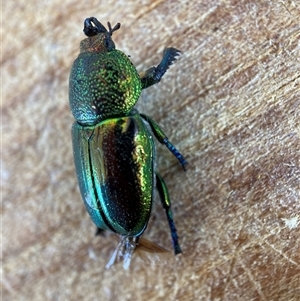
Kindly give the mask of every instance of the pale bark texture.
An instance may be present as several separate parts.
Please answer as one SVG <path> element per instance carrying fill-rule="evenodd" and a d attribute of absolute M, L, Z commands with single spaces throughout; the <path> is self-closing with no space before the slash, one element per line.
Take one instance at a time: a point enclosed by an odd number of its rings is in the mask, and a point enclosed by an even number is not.
<path fill-rule="evenodd" d="M 2 145 L 1 149 L 3 277 L 2 278 L 3 301 L 78 300 L 156 300 L 232 300 L 300 301 L 300 136 L 299 123 L 300 91 L 300 1 L 227 0 L 155 1 L 4 1 L 2 5 Z M 158 146 L 157 167 L 169 188 L 174 214 L 183 254 L 174 258 L 171 252 L 166 264 L 143 262 L 136 253 L 127 272 L 118 264 L 106 271 L 105 266 L 117 244 L 111 235 L 95 236 L 95 228 L 86 212 L 81 199 L 74 170 L 70 131 L 73 120 L 68 103 L 68 79 L 71 65 L 79 52 L 79 43 L 84 38 L 82 20 L 95 15 L 101 22 L 122 23 L 121 29 L 113 34 L 117 48 L 128 54 L 138 70 L 142 71 L 158 63 L 165 47 L 175 47 L 182 51 L 181 57 L 168 71 L 160 83 L 144 91 L 137 108 L 158 122 L 171 140 L 186 157 L 189 165 L 184 173 L 175 158 L 162 146 Z M 171 240 L 164 212 L 158 200 L 144 237 L 172 251 Z"/>

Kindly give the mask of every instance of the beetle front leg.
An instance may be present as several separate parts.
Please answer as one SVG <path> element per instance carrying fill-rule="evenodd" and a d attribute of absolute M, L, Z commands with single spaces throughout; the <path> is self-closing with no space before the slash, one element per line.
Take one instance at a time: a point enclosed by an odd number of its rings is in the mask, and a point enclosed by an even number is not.
<path fill-rule="evenodd" d="M 180 53 L 180 51 L 174 48 L 166 48 L 163 53 L 163 57 L 159 65 L 155 67 L 153 67 L 139 74 L 142 84 L 142 89 L 148 88 L 149 87 L 159 82 L 168 69 L 177 58 L 177 57 Z"/>
<path fill-rule="evenodd" d="M 160 143 L 165 145 L 173 154 L 175 156 L 182 166 L 183 170 L 186 171 L 185 165 L 186 167 L 187 162 L 183 156 L 173 145 L 168 139 L 164 132 L 162 130 L 159 126 L 153 119 L 148 116 L 144 114 L 140 114 L 140 115 L 143 119 L 147 121 L 150 126 L 152 131 L 157 139 Z"/>
<path fill-rule="evenodd" d="M 156 184 L 158 191 L 160 195 L 161 201 L 166 213 L 171 233 L 173 245 L 175 255 L 182 253 L 178 240 L 177 230 L 176 229 L 172 214 L 171 207 L 171 203 L 167 187 L 164 181 L 161 176 L 157 173 L 156 174 Z"/>

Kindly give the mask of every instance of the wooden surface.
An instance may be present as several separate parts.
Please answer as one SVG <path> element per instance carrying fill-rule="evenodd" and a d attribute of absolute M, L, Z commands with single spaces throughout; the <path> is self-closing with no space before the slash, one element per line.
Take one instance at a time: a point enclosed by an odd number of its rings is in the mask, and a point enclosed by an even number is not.
<path fill-rule="evenodd" d="M 299 1 L 195 1 L 109 1 L 104 5 L 97 1 L 5 1 L 3 5 L 2 106 L 2 194 L 3 300 L 86 300 L 266 300 L 300 301 L 300 144 L 299 117 L 300 95 L 299 91 L 300 49 Z M 124 271 L 119 264 L 106 271 L 105 266 L 117 244 L 110 236 L 94 237 L 95 229 L 83 206 L 76 182 L 72 155 L 70 131 L 73 120 L 68 105 L 68 78 L 71 65 L 79 51 L 79 44 L 83 37 L 83 19 L 95 15 L 101 22 L 122 23 L 122 28 L 113 35 L 117 47 L 129 55 L 140 72 L 159 62 L 163 48 L 170 46 L 180 49 L 184 53 L 159 84 L 144 91 L 138 105 L 139 110 L 153 117 L 163 128 L 171 140 L 186 156 L 189 163 L 188 171 L 184 173 L 172 155 L 162 147 L 158 147 L 158 168 L 168 185 L 173 203 L 173 210 L 184 255 L 175 258 L 171 257 L 166 265 L 148 265 L 135 256 L 129 271 Z M 172 248 L 164 213 L 158 204 L 144 236 L 168 249 Z"/>

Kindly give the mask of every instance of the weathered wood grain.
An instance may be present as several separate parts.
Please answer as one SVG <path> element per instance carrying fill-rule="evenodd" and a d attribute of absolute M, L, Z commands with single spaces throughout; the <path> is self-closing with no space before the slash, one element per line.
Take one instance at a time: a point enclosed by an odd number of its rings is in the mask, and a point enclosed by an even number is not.
<path fill-rule="evenodd" d="M 298 1 L 170 1 L 109 1 L 105 4 L 98 1 L 53 1 L 44 2 L 6 1 L 3 5 L 2 68 L 2 184 L 3 198 L 2 213 L 3 277 L 2 282 L 3 300 L 181 300 L 300 300 L 300 142 L 299 117 L 300 95 L 299 91 L 300 63 L 300 6 Z M 145 91 L 139 102 L 139 109 L 160 123 L 172 142 L 185 154 L 189 162 L 188 170 L 185 174 L 170 153 L 162 147 L 158 147 L 158 167 L 168 185 L 173 202 L 173 210 L 184 255 L 170 259 L 169 264 L 151 266 L 134 257 L 130 271 L 124 272 L 120 264 L 106 271 L 105 266 L 117 242 L 110 237 L 94 237 L 94 227 L 86 213 L 77 187 L 72 156 L 70 129 L 73 119 L 68 107 L 68 79 L 70 67 L 78 53 L 79 43 L 84 37 L 82 31 L 84 18 L 94 16 L 103 22 L 122 22 L 122 28 L 113 35 L 117 47 L 131 56 L 133 62 L 140 71 L 158 63 L 164 47 L 172 46 L 182 50 L 182 56 L 170 69 L 160 84 Z M 164 213 L 158 204 L 144 236 L 171 250 L 171 244 Z"/>

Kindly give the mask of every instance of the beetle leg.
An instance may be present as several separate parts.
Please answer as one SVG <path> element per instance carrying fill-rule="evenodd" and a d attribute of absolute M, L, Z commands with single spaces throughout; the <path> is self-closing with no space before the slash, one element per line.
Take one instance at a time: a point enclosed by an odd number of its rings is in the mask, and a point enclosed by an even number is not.
<path fill-rule="evenodd" d="M 95 236 L 104 236 L 104 234 L 105 230 L 98 227 L 97 226 Z"/>
<path fill-rule="evenodd" d="M 164 181 L 161 176 L 157 173 L 156 174 L 156 183 L 158 191 L 160 195 L 161 201 L 166 213 L 171 233 L 173 245 L 175 255 L 182 253 L 178 240 L 178 237 L 177 232 L 173 218 L 171 208 L 171 203 L 167 187 Z"/>
<path fill-rule="evenodd" d="M 175 156 L 182 166 L 183 170 L 186 171 L 185 165 L 186 167 L 187 162 L 183 156 L 173 145 L 168 139 L 164 132 L 162 130 L 159 126 L 153 119 L 148 116 L 144 114 L 140 114 L 140 115 L 143 119 L 147 121 L 148 125 L 149 124 L 154 135 L 160 143 L 165 145 L 173 154 Z"/>
<path fill-rule="evenodd" d="M 178 54 L 179 55 L 180 51 L 174 48 L 166 48 L 163 53 L 163 57 L 159 65 L 155 67 L 151 67 L 151 68 L 139 74 L 142 84 L 142 89 L 148 88 L 149 87 L 159 82 L 168 69 L 177 58 Z"/>

